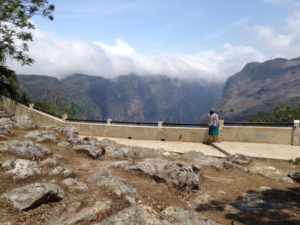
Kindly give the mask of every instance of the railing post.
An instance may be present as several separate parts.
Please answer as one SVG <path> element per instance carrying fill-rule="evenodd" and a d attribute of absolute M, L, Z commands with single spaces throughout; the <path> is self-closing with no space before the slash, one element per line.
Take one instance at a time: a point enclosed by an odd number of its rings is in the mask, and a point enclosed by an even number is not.
<path fill-rule="evenodd" d="M 67 113 L 63 113 L 62 116 L 62 120 L 65 121 L 66 121 L 68 117 Z"/>
<path fill-rule="evenodd" d="M 219 130 L 223 130 L 222 129 L 224 126 L 224 120 L 219 120 Z"/>
<path fill-rule="evenodd" d="M 299 126 L 300 120 L 294 120 L 293 132 L 292 145 L 299 146 L 300 132 Z"/>
<path fill-rule="evenodd" d="M 29 103 L 29 109 L 33 109 L 34 105 L 32 102 L 30 105 Z"/>
<path fill-rule="evenodd" d="M 163 126 L 163 121 L 158 121 L 158 128 L 162 128 Z"/>
<path fill-rule="evenodd" d="M 111 125 L 111 123 L 112 119 L 107 119 L 107 125 Z"/>

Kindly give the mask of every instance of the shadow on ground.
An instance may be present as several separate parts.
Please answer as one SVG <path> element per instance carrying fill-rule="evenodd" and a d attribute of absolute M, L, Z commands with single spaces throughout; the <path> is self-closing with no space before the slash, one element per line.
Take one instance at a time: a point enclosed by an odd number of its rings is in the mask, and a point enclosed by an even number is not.
<path fill-rule="evenodd" d="M 300 225 L 300 186 L 295 188 L 288 188 L 284 190 L 280 189 L 272 189 L 260 192 L 250 190 L 246 193 L 239 197 L 233 202 L 224 202 L 212 201 L 207 204 L 203 204 L 198 206 L 196 210 L 200 212 L 203 211 L 216 211 L 223 212 L 225 217 L 229 220 L 238 222 L 242 224 L 251 225 Z M 230 205 L 229 210 L 228 205 Z"/>

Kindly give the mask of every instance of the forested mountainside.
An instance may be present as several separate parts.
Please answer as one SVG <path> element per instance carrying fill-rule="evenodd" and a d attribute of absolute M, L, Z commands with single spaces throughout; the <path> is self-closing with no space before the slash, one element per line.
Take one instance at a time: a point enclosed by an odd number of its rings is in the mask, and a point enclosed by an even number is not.
<path fill-rule="evenodd" d="M 281 103 L 295 105 L 300 103 L 300 58 L 288 60 L 287 59 L 277 58 L 278 59 L 271 60 L 261 63 L 249 63 L 239 72 L 228 78 L 223 91 L 221 99 L 216 103 L 216 107 L 220 114 L 220 117 L 226 120 L 243 120 L 248 116 L 256 114 L 259 111 L 263 111 L 267 112 L 273 109 L 277 104 Z"/>
<path fill-rule="evenodd" d="M 185 81 L 164 76 L 143 76 L 131 75 L 121 76 L 115 79 L 107 79 L 97 76 L 91 76 L 80 74 L 75 74 L 60 80 L 52 77 L 33 75 L 19 75 L 18 79 L 22 90 L 29 94 L 30 98 L 56 105 L 69 105 L 73 102 L 76 106 L 75 109 L 77 117 L 85 119 L 105 119 L 110 118 L 114 120 L 129 121 L 156 121 L 160 120 L 167 121 L 175 121 L 195 123 L 199 122 L 201 117 L 220 97 L 223 88 L 223 84 L 210 84 L 205 82 L 189 81 Z"/>

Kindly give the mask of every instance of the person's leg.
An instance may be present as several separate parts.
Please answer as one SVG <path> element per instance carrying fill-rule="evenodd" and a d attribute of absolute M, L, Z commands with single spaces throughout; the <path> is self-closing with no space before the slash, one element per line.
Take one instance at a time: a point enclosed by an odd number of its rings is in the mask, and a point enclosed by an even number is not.
<path fill-rule="evenodd" d="M 218 143 L 220 143 L 220 135 L 217 136 Z"/>

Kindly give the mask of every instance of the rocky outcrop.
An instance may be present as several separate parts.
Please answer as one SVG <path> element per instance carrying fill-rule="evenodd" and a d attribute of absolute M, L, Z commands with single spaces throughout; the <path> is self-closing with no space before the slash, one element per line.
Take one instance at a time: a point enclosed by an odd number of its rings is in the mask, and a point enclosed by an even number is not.
<path fill-rule="evenodd" d="M 132 167 L 132 169 L 139 170 L 157 179 L 162 179 L 167 183 L 175 187 L 180 188 L 186 188 L 184 187 L 195 189 L 199 189 L 199 183 L 201 175 L 201 166 L 190 165 L 180 162 L 171 162 L 163 159 L 157 158 L 150 158 L 143 161 Z"/>
<path fill-rule="evenodd" d="M 3 134 L 12 134 L 13 132 L 12 130 L 15 123 L 8 118 L 0 118 L 0 133 Z"/>
<path fill-rule="evenodd" d="M 29 159 L 40 158 L 42 158 L 50 154 L 52 152 L 51 151 L 42 145 L 34 143 L 35 142 L 29 141 L 2 141 L 4 142 L 0 142 L 0 149 L 6 150 L 11 153 L 15 154 L 19 156 L 25 157 Z"/>
<path fill-rule="evenodd" d="M 51 131 L 32 131 L 30 132 L 29 132 L 23 137 L 28 138 L 35 139 L 36 142 L 46 142 L 57 143 L 57 139 L 55 133 Z"/>
<path fill-rule="evenodd" d="M 96 202 L 93 206 L 89 207 L 86 207 L 80 210 L 80 211 L 76 213 L 81 204 L 80 202 L 75 202 L 68 208 L 66 212 L 65 212 L 59 217 L 54 218 L 46 222 L 45 225 L 67 225 L 84 224 L 88 224 L 92 221 L 97 219 L 97 217 L 100 213 L 104 213 L 105 211 L 109 210 L 111 206 L 111 202 L 110 201 L 106 201 L 104 202 Z"/>
<path fill-rule="evenodd" d="M 117 176 L 113 176 L 109 171 L 105 170 L 101 170 L 93 174 L 91 178 L 90 179 L 91 182 L 96 182 L 98 186 L 104 186 L 112 189 L 115 194 L 120 197 L 124 196 L 126 200 L 132 204 L 135 204 L 135 198 L 136 190 L 125 183 L 125 182 L 122 178 Z"/>
<path fill-rule="evenodd" d="M 50 202 L 58 201 L 64 198 L 64 193 L 63 191 L 58 185 L 45 183 L 35 183 L 19 188 L 15 189 L 0 196 L 0 200 L 4 200 L 9 202 L 16 208 L 22 210 L 27 210 L 35 208 L 42 204 Z"/>
<path fill-rule="evenodd" d="M 100 158 L 105 152 L 104 150 L 96 146 L 90 145 L 80 145 L 73 147 L 73 150 L 78 153 L 82 153 L 87 155 L 87 156 L 91 158 L 96 159 Z"/>
<path fill-rule="evenodd" d="M 36 162 L 31 161 L 22 159 L 12 159 L 2 164 L 2 168 L 5 170 L 9 170 L 4 174 L 8 175 L 12 175 L 15 180 L 20 180 L 40 174 L 40 172 L 37 166 Z"/>

